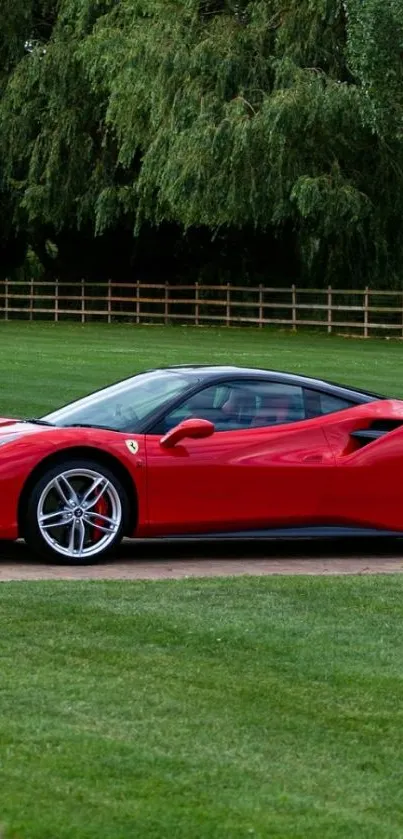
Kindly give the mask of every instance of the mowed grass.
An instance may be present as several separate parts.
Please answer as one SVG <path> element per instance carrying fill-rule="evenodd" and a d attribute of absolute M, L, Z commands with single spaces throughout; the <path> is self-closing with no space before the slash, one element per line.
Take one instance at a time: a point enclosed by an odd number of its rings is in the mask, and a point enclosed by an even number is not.
<path fill-rule="evenodd" d="M 238 839 L 245 837 L 272 839 L 391 839 L 403 836 L 403 632 L 403 576 L 369 578 L 277 578 L 135 583 L 4 583 L 0 588 L 0 834 L 17 839 Z M 38 415 L 105 384 L 152 366 L 187 362 L 228 363 L 291 370 L 403 396 L 403 346 L 398 342 L 348 340 L 331 336 L 267 331 L 28 323 L 0 323 L 0 415 Z"/>
<path fill-rule="evenodd" d="M 153 366 L 186 363 L 211 363 L 266 367 L 317 376 L 403 397 L 403 344 L 397 341 L 351 339 L 320 334 L 280 332 L 272 330 L 177 327 L 155 327 L 127 325 L 46 323 L 2 322 L 0 326 L 0 414 L 22 416 L 38 415 L 102 386 Z"/>
<path fill-rule="evenodd" d="M 26 839 L 218 839 L 246 839 L 396 839 L 403 836 L 402 758 L 403 754 L 403 577 L 282 578 L 118 583 L 4 583 L 0 589 L 1 636 L 0 705 L 0 812 L 6 835 Z"/>

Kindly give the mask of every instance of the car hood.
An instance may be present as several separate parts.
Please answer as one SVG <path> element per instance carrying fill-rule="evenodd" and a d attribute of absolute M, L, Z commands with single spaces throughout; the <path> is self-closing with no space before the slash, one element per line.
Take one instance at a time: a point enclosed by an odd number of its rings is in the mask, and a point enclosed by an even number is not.
<path fill-rule="evenodd" d="M 21 435 L 36 432 L 44 432 L 52 430 L 53 426 L 40 425 L 17 419 L 7 418 L 0 418 L 0 440 L 4 439 L 9 436 Z"/>

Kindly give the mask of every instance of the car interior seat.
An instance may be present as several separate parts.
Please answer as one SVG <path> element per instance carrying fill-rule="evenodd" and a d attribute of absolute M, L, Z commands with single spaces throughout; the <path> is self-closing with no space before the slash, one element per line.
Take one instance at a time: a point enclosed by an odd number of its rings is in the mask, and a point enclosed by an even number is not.
<path fill-rule="evenodd" d="M 221 408 L 222 417 L 221 421 L 229 425 L 233 423 L 236 427 L 245 428 L 250 427 L 252 421 L 256 411 L 256 399 L 255 395 L 245 390 L 237 389 L 233 388 L 230 392 L 228 399 L 224 403 Z"/>
<path fill-rule="evenodd" d="M 289 422 L 294 418 L 293 413 L 294 403 L 292 397 L 273 394 L 262 398 L 260 406 L 256 411 L 254 419 L 252 420 L 251 427 L 268 426 Z"/>

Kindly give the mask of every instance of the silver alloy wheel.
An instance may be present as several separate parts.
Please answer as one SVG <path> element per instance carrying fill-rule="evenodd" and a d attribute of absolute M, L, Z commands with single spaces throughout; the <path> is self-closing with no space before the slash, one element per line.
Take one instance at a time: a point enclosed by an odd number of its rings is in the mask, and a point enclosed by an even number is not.
<path fill-rule="evenodd" d="M 62 472 L 50 480 L 41 494 L 37 508 L 37 522 L 42 537 L 53 550 L 63 556 L 75 559 L 92 557 L 108 549 L 113 543 L 122 523 L 122 504 L 118 493 L 112 482 L 100 472 L 91 469 L 75 468 Z"/>

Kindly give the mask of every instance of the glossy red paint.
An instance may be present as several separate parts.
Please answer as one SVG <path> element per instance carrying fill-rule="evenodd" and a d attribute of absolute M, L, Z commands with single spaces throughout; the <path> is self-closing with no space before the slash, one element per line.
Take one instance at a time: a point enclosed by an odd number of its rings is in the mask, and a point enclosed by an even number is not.
<path fill-rule="evenodd" d="M 334 469 L 334 457 L 321 429 L 316 422 L 308 421 L 297 425 L 221 432 L 203 440 L 184 440 L 172 449 L 162 448 L 158 437 L 148 436 L 146 440 L 149 508 L 149 529 L 152 534 L 167 533 L 185 533 L 255 528 L 311 520 L 320 520 L 322 499 L 330 471 Z"/>
<path fill-rule="evenodd" d="M 95 458 L 108 456 L 118 462 L 126 471 L 133 483 L 132 503 L 134 504 L 134 492 L 137 496 L 138 518 L 138 533 L 145 529 L 148 520 L 146 486 L 145 453 L 144 435 L 131 435 L 98 429 L 62 428 L 54 428 L 0 420 L 0 451 L 0 494 L 1 502 L 0 525 L 0 539 L 16 539 L 20 534 L 18 530 L 18 510 L 19 500 L 25 484 L 35 469 L 45 465 L 52 458 L 61 457 L 67 460 L 84 451 Z M 134 440 L 138 445 L 138 451 L 134 455 L 127 444 Z M 2 445 L 7 437 L 11 440 Z"/>
<path fill-rule="evenodd" d="M 352 432 L 365 427 L 365 421 L 384 420 L 403 421 L 403 402 L 391 400 L 371 404 L 348 410 L 339 415 L 328 417 L 324 426 L 325 434 L 334 455 L 337 467 L 328 490 L 328 506 L 335 524 L 352 523 L 357 526 L 382 528 L 403 531 L 403 488 L 401 478 L 403 459 L 403 425 L 363 448 L 350 436 Z"/>
<path fill-rule="evenodd" d="M 184 439 L 203 439 L 212 435 L 215 430 L 213 423 L 204 419 L 188 419 L 181 422 L 174 428 L 159 439 L 159 443 L 162 448 L 172 448 Z"/>
<path fill-rule="evenodd" d="M 41 469 L 49 458 L 62 457 L 68 460 L 84 450 L 93 457 L 110 457 L 125 469 L 133 484 L 132 505 L 137 495 L 138 521 L 134 536 L 151 536 L 228 531 L 245 531 L 249 529 L 326 524 L 371 527 L 403 531 L 403 484 L 401 480 L 403 453 L 403 426 L 362 447 L 350 434 L 369 427 L 374 420 L 392 420 L 403 423 L 403 402 L 386 400 L 365 404 L 323 417 L 264 428 L 217 432 L 203 439 L 185 438 L 169 449 L 161 445 L 161 437 L 156 435 L 135 435 L 98 429 L 45 427 L 0 418 L 0 539 L 18 538 L 18 505 L 23 488 L 35 469 Z"/>

